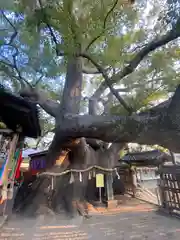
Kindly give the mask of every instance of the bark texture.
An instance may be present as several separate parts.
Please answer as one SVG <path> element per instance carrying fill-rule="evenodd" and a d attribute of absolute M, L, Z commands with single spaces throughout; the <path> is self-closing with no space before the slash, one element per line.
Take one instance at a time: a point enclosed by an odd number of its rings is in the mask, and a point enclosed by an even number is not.
<path fill-rule="evenodd" d="M 157 107 L 146 112 L 125 117 L 121 116 L 111 116 L 107 115 L 97 116 L 95 112 L 91 100 L 91 115 L 77 115 L 78 108 L 75 109 L 76 103 L 73 107 L 71 113 L 66 113 L 66 110 L 55 119 L 60 121 L 56 123 L 55 136 L 48 155 L 47 159 L 50 167 L 60 154 L 62 149 L 70 148 L 71 150 L 69 157 L 70 159 L 70 164 L 66 168 L 84 169 L 89 166 L 96 165 L 113 168 L 117 163 L 119 150 L 128 142 L 135 142 L 145 144 L 158 144 L 167 148 L 171 149 L 171 151 L 178 152 L 180 149 L 179 145 L 180 115 L 179 107 L 180 99 L 180 86 L 178 86 L 173 97 L 168 101 L 168 105 Z M 56 183 L 55 191 L 52 192 L 48 190 L 48 178 L 43 179 L 36 191 L 36 194 L 30 205 L 27 204 L 28 212 L 41 213 L 41 211 L 48 213 L 57 212 L 62 214 L 62 209 L 71 214 L 71 216 L 79 210 L 80 214 L 85 214 L 84 208 L 80 206 L 87 197 L 88 176 L 84 173 L 83 178 L 83 182 L 79 182 L 79 175 L 76 174 L 74 183 L 70 183 L 70 175 L 59 177 Z M 72 139 L 80 138 L 80 142 L 76 144 L 72 144 Z M 103 141 L 115 143 L 108 148 L 108 145 Z M 64 169 L 60 167 L 57 171 L 62 172 Z M 72 104 L 69 104 L 68 109 L 71 109 Z M 73 202 L 75 201 L 76 208 L 74 208 Z M 49 198 L 51 198 L 51 204 L 49 205 Z M 54 171 L 54 169 L 47 169 L 47 171 L 51 170 Z M 47 207 L 41 207 L 42 204 Z M 74 108 L 76 112 L 72 112 Z"/>
<path fill-rule="evenodd" d="M 141 61 L 151 52 L 167 43 L 176 39 L 180 36 L 180 32 L 177 27 L 168 32 L 164 35 L 155 39 L 142 48 L 123 69 L 109 77 L 107 70 L 98 64 L 89 53 L 89 47 L 99 38 L 97 37 L 90 42 L 84 52 L 82 52 L 79 37 L 76 33 L 74 26 L 76 26 L 76 19 L 72 18 L 74 22 L 71 26 L 73 34 L 74 42 L 76 47 L 74 52 L 71 56 L 67 56 L 67 70 L 63 95 L 60 104 L 49 99 L 43 92 L 31 87 L 20 92 L 23 97 L 27 97 L 38 104 L 48 113 L 54 117 L 56 122 L 55 129 L 55 135 L 49 150 L 47 157 L 48 171 L 56 171 L 60 172 L 64 170 L 63 166 L 57 169 L 53 169 L 52 166 L 63 150 L 70 148 L 69 157 L 70 161 L 65 168 L 70 168 L 83 169 L 91 165 L 97 165 L 107 167 L 114 167 L 118 159 L 119 150 L 128 142 L 134 142 L 142 144 L 149 144 L 151 145 L 158 144 L 175 152 L 180 152 L 180 147 L 179 143 L 180 139 L 180 112 L 179 108 L 180 100 L 180 85 L 176 90 L 174 96 L 165 103 L 149 111 L 138 114 L 132 114 L 132 109 L 126 103 L 113 86 L 116 83 L 133 72 L 138 66 Z M 78 176 L 75 176 L 76 180 L 74 183 L 69 183 L 71 176 L 66 175 L 58 178 L 54 192 L 48 190 L 49 178 L 40 179 L 40 186 L 36 190 L 36 197 L 31 201 L 33 202 L 31 212 L 38 212 L 41 201 L 47 207 L 49 203 L 48 200 L 50 194 L 52 199 L 50 208 L 57 212 L 61 212 L 62 207 L 72 214 L 73 210 L 73 201 L 83 202 L 86 195 L 86 191 L 88 182 L 86 173 L 83 177 L 83 182 L 78 181 Z M 79 115 L 82 87 L 82 76 L 83 72 L 87 72 L 82 65 L 85 59 L 97 68 L 97 72 L 103 76 L 104 80 L 89 100 L 89 115 Z M 114 95 L 131 116 L 113 116 L 109 115 L 109 101 L 103 102 L 104 106 L 104 114 L 100 116 L 96 112 L 96 103 L 101 100 L 101 96 L 108 87 L 111 92 L 109 96 L 112 100 L 112 95 Z M 72 8 L 72 4 L 67 4 L 69 14 L 73 17 Z M 81 141 L 76 144 L 72 144 L 77 138 Z M 111 147 L 107 147 L 109 142 L 113 143 Z M 52 37 L 54 37 L 53 32 L 50 30 Z"/>

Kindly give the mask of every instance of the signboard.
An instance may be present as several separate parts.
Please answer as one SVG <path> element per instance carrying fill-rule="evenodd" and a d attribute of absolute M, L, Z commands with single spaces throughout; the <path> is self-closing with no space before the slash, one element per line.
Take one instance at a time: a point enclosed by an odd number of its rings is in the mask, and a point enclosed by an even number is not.
<path fill-rule="evenodd" d="M 47 166 L 46 165 L 45 159 L 34 159 L 30 161 L 30 166 L 31 170 L 38 170 L 43 169 Z"/>
<path fill-rule="evenodd" d="M 99 188 L 103 188 L 104 186 L 104 175 L 102 174 L 96 174 L 96 187 Z"/>

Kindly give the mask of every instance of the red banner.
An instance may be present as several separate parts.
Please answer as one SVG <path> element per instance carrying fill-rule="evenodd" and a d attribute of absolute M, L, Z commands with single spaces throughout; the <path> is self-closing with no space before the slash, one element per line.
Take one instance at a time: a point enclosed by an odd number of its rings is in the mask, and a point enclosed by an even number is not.
<path fill-rule="evenodd" d="M 18 161 L 15 175 L 15 179 L 19 179 L 21 175 L 20 172 L 20 166 L 22 162 L 23 158 L 22 157 L 22 152 L 21 150 L 20 155 Z"/>

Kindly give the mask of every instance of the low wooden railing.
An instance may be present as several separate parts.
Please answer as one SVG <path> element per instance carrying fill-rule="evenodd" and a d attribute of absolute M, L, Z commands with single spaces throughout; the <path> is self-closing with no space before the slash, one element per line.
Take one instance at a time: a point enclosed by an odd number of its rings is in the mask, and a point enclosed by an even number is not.
<path fill-rule="evenodd" d="M 180 216 L 180 166 L 176 165 L 172 165 L 168 166 L 161 166 L 159 170 L 160 175 L 159 188 L 160 195 L 161 205 L 162 208 L 167 211 L 171 214 L 175 214 Z"/>

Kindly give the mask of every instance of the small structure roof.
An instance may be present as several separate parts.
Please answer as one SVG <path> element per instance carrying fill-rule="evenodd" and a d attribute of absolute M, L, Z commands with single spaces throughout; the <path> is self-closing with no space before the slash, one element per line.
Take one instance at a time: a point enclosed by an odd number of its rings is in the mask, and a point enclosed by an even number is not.
<path fill-rule="evenodd" d="M 148 151 L 140 152 L 128 153 L 119 160 L 125 162 L 129 164 L 142 165 L 146 166 L 149 165 L 156 165 L 154 166 L 161 164 L 161 163 L 166 161 L 170 161 L 171 158 L 170 155 L 167 154 L 159 150 L 151 150 L 153 151 Z"/>
<path fill-rule="evenodd" d="M 24 149 L 22 153 L 22 157 L 25 158 L 27 158 L 31 155 L 36 154 L 40 152 L 41 152 L 41 150 L 30 148 L 26 149 Z"/>
<path fill-rule="evenodd" d="M 40 136 L 41 132 L 40 127 L 38 116 L 38 111 L 36 105 L 29 101 L 21 97 L 16 95 L 9 92 L 1 85 L 0 86 L 0 120 L 4 122 L 8 128 L 16 132 L 18 127 L 22 127 L 22 129 L 24 136 L 35 138 L 39 136 Z"/>
<path fill-rule="evenodd" d="M 39 150 L 39 151 L 31 153 L 29 155 L 30 158 L 38 157 L 42 156 L 40 157 L 45 156 L 46 156 L 46 155 L 48 152 L 48 150 Z"/>

